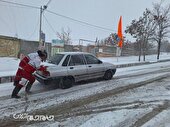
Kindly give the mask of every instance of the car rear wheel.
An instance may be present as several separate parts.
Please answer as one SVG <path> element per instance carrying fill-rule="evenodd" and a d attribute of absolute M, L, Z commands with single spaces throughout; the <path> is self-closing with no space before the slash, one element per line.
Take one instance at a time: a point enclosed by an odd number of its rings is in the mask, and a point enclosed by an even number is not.
<path fill-rule="evenodd" d="M 106 80 L 108 80 L 112 79 L 113 75 L 111 71 L 112 70 L 107 70 L 109 71 L 106 71 L 103 78 Z"/>
<path fill-rule="evenodd" d="M 61 79 L 60 88 L 62 89 L 66 89 L 72 87 L 75 83 L 75 81 L 73 77 L 64 77 Z"/>

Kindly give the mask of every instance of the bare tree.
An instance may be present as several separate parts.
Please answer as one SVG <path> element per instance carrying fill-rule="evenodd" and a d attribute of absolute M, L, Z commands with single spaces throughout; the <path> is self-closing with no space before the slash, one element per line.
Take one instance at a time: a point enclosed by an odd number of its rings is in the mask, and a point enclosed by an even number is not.
<path fill-rule="evenodd" d="M 165 41 L 161 42 L 161 45 L 160 52 L 168 52 L 166 53 L 170 52 L 170 44 L 168 40 L 163 40 Z"/>
<path fill-rule="evenodd" d="M 162 7 L 162 3 L 158 4 L 159 3 L 155 4 L 154 5 L 154 6 L 152 14 L 154 18 L 154 20 L 157 24 L 157 28 L 155 32 L 155 35 L 153 39 L 158 43 L 157 54 L 157 59 L 159 59 L 160 53 L 161 44 L 165 38 L 166 39 L 168 37 L 168 33 L 170 32 L 168 29 L 170 28 L 170 5 L 168 5 L 168 6 L 164 8 Z"/>
<path fill-rule="evenodd" d="M 136 39 L 138 46 L 137 46 L 139 49 L 139 60 L 140 62 L 140 58 L 143 53 L 143 61 L 145 61 L 145 57 L 148 46 L 148 42 L 152 37 L 154 34 L 155 28 L 156 30 L 156 25 L 153 19 L 153 16 L 151 16 L 151 12 L 147 9 L 143 12 L 143 16 L 140 17 L 139 20 L 132 20 L 131 25 L 127 27 L 125 31 L 126 33 L 130 33 L 135 39 L 136 37 Z"/>
<path fill-rule="evenodd" d="M 57 37 L 62 40 L 63 40 L 65 45 L 69 45 L 72 44 L 70 35 L 71 31 L 68 27 L 67 31 L 64 30 L 64 28 L 62 28 L 61 33 L 57 32 Z"/>

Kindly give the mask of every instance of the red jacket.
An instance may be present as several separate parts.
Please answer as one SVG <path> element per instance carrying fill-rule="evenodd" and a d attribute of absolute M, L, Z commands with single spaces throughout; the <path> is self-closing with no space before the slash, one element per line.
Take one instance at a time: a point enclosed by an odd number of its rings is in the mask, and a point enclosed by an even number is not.
<path fill-rule="evenodd" d="M 40 66 L 41 62 L 41 58 L 39 57 L 38 53 L 29 53 L 31 54 L 27 54 L 29 55 L 25 57 L 20 61 L 18 70 L 17 71 L 16 76 L 14 80 L 18 82 L 23 78 L 24 78 L 30 81 L 30 83 L 33 83 L 35 81 L 35 77 L 32 74 L 37 70 L 42 70 L 42 71 L 46 69 L 44 66 Z"/>

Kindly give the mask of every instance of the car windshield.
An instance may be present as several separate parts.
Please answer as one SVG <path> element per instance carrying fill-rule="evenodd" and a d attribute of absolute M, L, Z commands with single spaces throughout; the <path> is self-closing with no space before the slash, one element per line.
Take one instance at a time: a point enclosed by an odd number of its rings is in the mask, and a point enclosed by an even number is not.
<path fill-rule="evenodd" d="M 51 59 L 47 62 L 58 65 L 63 57 L 64 57 L 64 54 L 55 54 L 55 55 L 51 57 Z"/>

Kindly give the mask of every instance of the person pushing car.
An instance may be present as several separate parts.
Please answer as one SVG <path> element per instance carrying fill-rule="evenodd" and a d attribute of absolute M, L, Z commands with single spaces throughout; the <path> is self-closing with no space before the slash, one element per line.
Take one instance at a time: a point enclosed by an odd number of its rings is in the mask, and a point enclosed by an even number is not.
<path fill-rule="evenodd" d="M 32 85 L 35 81 L 35 79 L 34 75 L 33 75 L 36 70 L 45 71 L 46 69 L 46 67 L 41 65 L 40 66 L 41 62 L 46 61 L 47 57 L 47 52 L 44 50 L 39 50 L 35 53 L 31 53 L 26 56 L 20 61 L 18 69 L 16 73 L 16 75 L 14 79 L 14 85 L 15 87 L 12 92 L 11 98 L 21 98 L 18 94 L 21 89 L 21 88 L 25 86 L 25 91 L 28 93 L 30 93 L 30 88 L 31 90 Z"/>

